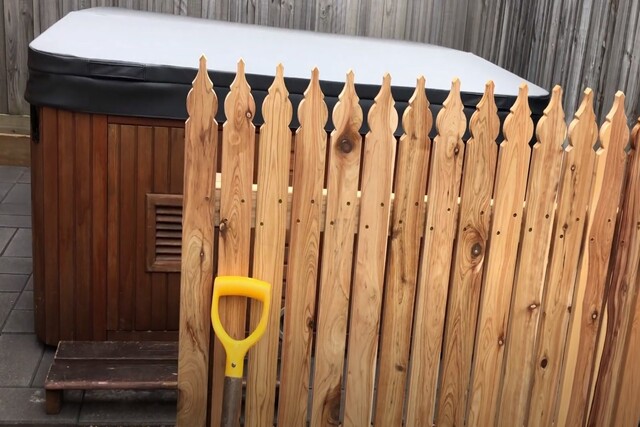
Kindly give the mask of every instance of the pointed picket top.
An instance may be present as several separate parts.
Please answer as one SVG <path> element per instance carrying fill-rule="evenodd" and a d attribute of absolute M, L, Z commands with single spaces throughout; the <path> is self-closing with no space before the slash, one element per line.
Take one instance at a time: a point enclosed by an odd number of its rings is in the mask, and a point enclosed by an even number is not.
<path fill-rule="evenodd" d="M 444 134 L 447 129 L 447 122 L 458 123 L 458 128 L 453 130 L 455 130 L 459 138 L 462 138 L 466 127 L 466 118 L 464 114 L 464 106 L 461 99 L 460 86 L 460 81 L 457 77 L 452 80 L 451 89 L 449 94 L 443 103 L 443 107 L 437 116 L 436 121 L 436 128 L 439 135 Z M 455 115 L 458 115 L 457 121 Z"/>
<path fill-rule="evenodd" d="M 479 132 L 489 131 L 487 140 L 496 140 L 499 134 L 500 126 L 500 120 L 497 113 L 498 109 L 495 102 L 494 93 L 495 85 L 493 81 L 489 80 L 485 85 L 485 90 L 483 96 L 477 105 L 476 110 L 471 117 L 469 125 L 469 130 L 472 137 L 469 141 L 470 143 L 480 136 Z"/>
<path fill-rule="evenodd" d="M 553 88 L 551 98 L 538 123 L 536 129 L 536 136 L 537 142 L 534 147 L 535 150 L 542 145 L 541 149 L 551 149 L 551 144 L 557 144 L 557 149 L 563 146 L 566 135 L 566 127 L 564 111 L 562 107 L 562 89 L 558 84 Z"/>
<path fill-rule="evenodd" d="M 344 88 L 338 97 L 338 101 L 333 110 L 332 118 L 335 129 L 352 129 L 358 131 L 362 125 L 363 119 L 363 114 L 362 109 L 359 104 L 359 98 L 355 90 L 354 78 L 354 74 L 351 69 L 347 74 Z"/>
<path fill-rule="evenodd" d="M 622 150 L 626 147 L 629 137 L 629 129 L 627 123 L 627 117 L 624 110 L 625 96 L 622 91 L 618 91 L 615 95 L 612 107 L 606 117 L 605 121 L 601 127 L 600 132 L 600 141 L 602 148 L 607 149 Z M 614 146 L 610 147 L 610 144 L 615 144 Z"/>
<path fill-rule="evenodd" d="M 289 93 L 286 87 L 284 79 L 284 68 L 282 64 L 279 64 L 276 68 L 276 74 L 273 82 L 268 90 L 268 94 L 265 98 L 262 105 L 262 113 L 265 125 L 275 121 L 286 121 L 287 127 L 290 123 L 292 118 L 293 112 L 292 104 L 289 99 Z M 284 114 L 284 117 L 280 117 L 280 114 Z"/>
<path fill-rule="evenodd" d="M 519 93 L 514 103 L 510 109 L 510 113 L 505 120 L 503 127 L 504 138 L 506 141 L 517 140 L 517 136 L 519 132 L 523 132 L 526 137 L 524 141 L 526 144 L 533 133 L 533 122 L 531 118 L 531 111 L 528 102 L 528 84 L 522 83 L 519 88 Z"/>
<path fill-rule="evenodd" d="M 227 119 L 224 125 L 226 127 L 232 123 L 236 127 L 241 127 L 242 120 L 251 123 L 254 116 L 256 107 L 254 99 L 251 93 L 251 89 L 246 79 L 245 70 L 245 63 L 241 58 L 237 64 L 237 71 L 234 79 L 230 86 L 230 90 L 224 102 L 225 114 Z"/>
<path fill-rule="evenodd" d="M 313 128 L 318 127 L 324 128 L 328 119 L 328 109 L 324 99 L 324 95 L 320 86 L 319 75 L 319 70 L 315 66 L 311 73 L 310 83 L 304 92 L 304 97 L 298 107 L 298 120 L 300 124 L 298 131 L 302 128 L 311 127 Z"/>
<path fill-rule="evenodd" d="M 569 139 L 567 150 L 571 147 L 580 149 L 583 144 L 591 148 L 595 145 L 598 134 L 598 128 L 595 113 L 593 106 L 593 91 L 589 88 L 585 89 L 583 99 L 579 107 L 574 116 L 575 118 L 571 123 L 568 131 Z"/>
<path fill-rule="evenodd" d="M 211 111 L 203 111 L 203 117 L 216 117 L 218 104 L 217 97 L 213 89 L 213 84 L 208 75 L 207 68 L 207 61 L 205 55 L 202 55 L 199 60 L 199 66 L 197 74 L 192 83 L 192 89 L 188 92 L 186 106 L 189 118 L 196 114 L 195 108 L 200 99 L 202 99 L 202 105 L 211 107 Z"/>
<path fill-rule="evenodd" d="M 368 118 L 369 127 L 371 132 L 379 132 L 390 131 L 392 134 L 397 129 L 398 121 L 398 114 L 394 107 L 395 102 L 391 93 L 391 77 L 389 73 L 386 73 L 383 78 L 383 82 L 379 92 L 374 99 L 374 103 L 369 111 Z M 379 126 L 389 125 L 389 129 L 378 128 Z"/>
<path fill-rule="evenodd" d="M 426 81 L 424 76 L 419 76 L 417 80 L 416 88 L 413 94 L 409 100 L 408 105 L 403 114 L 402 121 L 403 130 L 406 135 L 415 135 L 421 130 L 427 133 L 425 136 L 427 139 L 433 125 L 433 119 L 432 114 L 429 108 L 430 104 L 427 98 L 425 89 L 426 85 Z"/>

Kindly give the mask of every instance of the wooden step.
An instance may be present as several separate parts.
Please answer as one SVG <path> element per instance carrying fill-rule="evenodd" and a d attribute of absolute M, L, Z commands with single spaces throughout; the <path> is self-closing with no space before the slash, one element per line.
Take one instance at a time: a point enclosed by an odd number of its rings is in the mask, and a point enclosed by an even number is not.
<path fill-rule="evenodd" d="M 46 400 L 46 410 L 48 414 L 56 414 L 60 412 L 63 390 L 100 390 L 115 389 L 132 390 L 177 389 L 177 376 L 178 342 L 90 342 L 60 341 L 45 382 Z"/>

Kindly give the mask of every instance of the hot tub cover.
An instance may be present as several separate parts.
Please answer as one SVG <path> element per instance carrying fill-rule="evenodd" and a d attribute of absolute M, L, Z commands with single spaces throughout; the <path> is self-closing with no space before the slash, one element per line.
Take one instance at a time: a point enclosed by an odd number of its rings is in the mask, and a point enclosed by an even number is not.
<path fill-rule="evenodd" d="M 233 79 L 239 57 L 246 62 L 247 78 L 258 106 L 255 123 L 262 124 L 260 106 L 272 81 L 278 62 L 285 66 L 285 82 L 295 109 L 307 86 L 312 68 L 318 66 L 326 102 L 331 110 L 343 86 L 346 72 L 351 69 L 355 71 L 356 91 L 366 112 L 372 103 L 386 72 L 392 75 L 392 92 L 400 115 L 413 93 L 417 76 L 425 75 L 427 83 L 427 95 L 436 114 L 450 90 L 452 78 L 460 77 L 465 112 L 470 116 L 481 97 L 486 81 L 493 80 L 499 113 L 504 118 L 517 95 L 519 86 L 523 81 L 529 84 L 530 104 L 534 119 L 541 114 L 549 98 L 547 91 L 490 62 L 470 53 L 421 43 L 309 32 L 113 8 L 93 8 L 69 13 L 30 43 L 28 56 L 29 76 L 25 97 L 33 106 L 45 106 L 90 113 L 155 118 L 186 119 L 185 101 L 201 55 L 207 55 L 211 78 L 219 100 L 223 100 Z M 219 108 L 218 119 L 224 120 L 223 108 Z"/>

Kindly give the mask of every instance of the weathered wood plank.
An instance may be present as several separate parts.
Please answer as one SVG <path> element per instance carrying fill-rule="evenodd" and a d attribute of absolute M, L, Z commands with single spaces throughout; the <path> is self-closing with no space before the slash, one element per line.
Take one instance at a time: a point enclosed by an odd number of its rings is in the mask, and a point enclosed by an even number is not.
<path fill-rule="evenodd" d="M 0 113 L 8 113 L 8 96 L 7 73 L 6 65 L 0 66 Z M 0 21 L 0 59 L 6 64 L 6 43 L 7 37 L 5 26 L 5 18 L 3 17 Z M 4 0 L 0 0 L 0 7 L 4 14 L 5 7 L 4 4 Z"/>
<path fill-rule="evenodd" d="M 30 166 L 30 147 L 31 141 L 30 137 L 26 135 L 6 134 L 0 134 L 0 164 L 3 165 L 26 166 Z"/>
<path fill-rule="evenodd" d="M 398 114 L 394 107 L 395 102 L 391 93 L 391 75 L 385 74 L 381 88 L 368 115 L 368 122 L 370 130 L 366 135 L 362 157 L 360 216 L 357 239 L 350 316 L 348 352 L 347 359 L 345 411 L 343 425 L 353 427 L 371 424 L 374 387 L 378 345 L 378 339 L 387 249 L 387 240 L 390 217 L 390 201 L 393 183 L 396 143 L 394 133 L 398 124 Z"/>
<path fill-rule="evenodd" d="M 331 134 L 327 175 L 327 202 L 318 305 L 315 362 L 311 421 L 310 425 L 314 427 L 340 423 L 341 390 L 346 342 L 346 335 L 351 283 L 351 274 L 356 216 L 355 202 L 358 186 L 362 140 L 359 131 L 362 124 L 363 115 L 355 89 L 353 72 L 348 72 L 345 86 L 339 97 L 339 101 L 334 108 L 332 118 L 335 129 Z"/>
<path fill-rule="evenodd" d="M 278 418 L 283 425 L 303 425 L 306 421 L 311 369 L 311 355 L 316 305 L 316 295 L 319 272 L 321 204 L 324 182 L 327 135 L 324 129 L 328 118 L 328 110 L 319 83 L 319 72 L 317 68 L 312 71 L 311 81 L 298 108 L 298 115 L 300 126 L 296 133 L 293 184 L 293 197 L 291 209 L 291 234 L 289 246 L 285 311 Z"/>
<path fill-rule="evenodd" d="M 420 206 L 426 192 L 431 144 L 429 136 L 433 121 L 425 91 L 425 80 L 422 76 L 418 79 L 416 89 L 402 118 L 404 132 L 399 141 L 394 190 L 395 197 L 392 211 L 391 232 L 382 319 L 379 365 L 379 374 L 374 421 L 376 425 L 401 425 L 406 385 L 406 374 L 408 367 L 414 304 L 419 260 L 421 236 L 415 231 L 424 225 L 424 213 Z"/>
<path fill-rule="evenodd" d="M 122 127 L 118 125 L 108 125 L 107 167 L 107 276 L 107 305 L 109 308 L 107 311 L 107 328 L 110 330 L 118 330 L 118 324 L 119 309 L 118 304 L 118 288 L 120 280 L 119 273 L 120 269 L 119 264 L 120 259 L 119 255 L 120 217 L 120 155 L 119 157 L 121 141 L 120 129 Z"/>
<path fill-rule="evenodd" d="M 250 226 L 252 206 L 252 190 L 255 143 L 255 127 L 252 122 L 255 112 L 255 102 L 245 76 L 245 64 L 241 59 L 238 63 L 236 76 L 225 99 L 224 107 L 227 120 L 223 126 L 221 174 L 222 173 L 220 215 L 222 224 L 218 240 L 218 275 L 233 275 L 248 276 L 251 250 L 251 233 Z M 220 318 L 228 334 L 234 339 L 242 339 L 245 335 L 246 299 L 241 297 L 224 297 L 219 304 Z M 211 426 L 220 425 L 223 384 L 224 380 L 225 350 L 219 340 L 214 338 L 213 366 L 211 370 L 212 380 L 212 393 L 210 401 L 211 415 Z"/>
<path fill-rule="evenodd" d="M 23 96 L 28 76 L 27 61 L 28 44 L 33 38 L 33 3 L 26 1 L 10 1 L 4 1 L 4 34 L 5 52 L 4 61 L 6 65 L 6 75 L 7 113 L 12 114 L 28 114 L 29 107 Z"/>
<path fill-rule="evenodd" d="M 599 139 L 601 146 L 598 151 L 589 205 L 590 216 L 587 226 L 587 238 L 579 271 L 577 298 L 572 311 L 573 317 L 572 322 L 576 323 L 576 329 L 570 331 L 576 341 L 573 350 L 577 356 L 572 372 L 568 372 L 564 379 L 572 384 L 569 392 L 570 400 L 565 420 L 580 420 L 581 425 L 585 423 L 589 403 L 596 344 L 602 315 L 602 308 L 619 202 L 621 196 L 626 155 L 624 149 L 629 139 L 629 131 L 624 110 L 624 95 L 619 92 L 605 122 L 600 129 Z M 563 414 L 558 421 L 563 422 Z"/>
<path fill-rule="evenodd" d="M 198 73 L 187 97 L 187 109 L 189 116 L 185 124 L 185 156 L 181 272 L 179 361 L 177 426 L 205 426 L 207 414 L 207 403 L 210 326 L 210 304 L 212 291 L 214 255 L 213 250 L 214 233 L 212 220 L 213 214 L 216 158 L 218 127 L 215 120 L 218 104 L 212 83 L 207 74 L 206 59 L 201 56 Z"/>
<path fill-rule="evenodd" d="M 439 402 L 437 414 L 437 425 L 464 425 L 468 390 L 473 354 L 477 316 L 489 230 L 490 207 L 497 162 L 497 148 L 496 139 L 499 133 L 500 123 L 494 98 L 494 82 L 487 82 L 484 95 L 470 121 L 469 129 L 472 136 L 466 144 L 461 193 L 460 216 L 455 255 L 453 262 L 452 284 L 449 293 L 448 311 L 443 352 Z"/>
<path fill-rule="evenodd" d="M 259 279 L 271 284 L 271 297 L 274 302 L 282 300 L 283 272 L 285 241 L 287 225 L 287 202 L 291 147 L 291 131 L 289 127 L 293 114 L 293 110 L 284 81 L 284 68 L 281 63 L 276 69 L 275 78 L 262 105 L 264 123 L 260 128 L 260 138 L 257 181 L 256 220 L 252 277 Z M 280 316 L 281 304 L 273 303 L 271 307 L 267 329 L 263 336 L 248 354 L 248 362 L 245 425 L 258 427 L 271 424 L 274 418 L 280 327 Z M 251 300 L 250 307 L 250 331 L 257 326 L 262 314 L 262 304 Z"/>
<path fill-rule="evenodd" d="M 487 261 L 478 319 L 478 327 L 468 408 L 467 422 L 469 426 L 494 425 L 496 418 L 508 320 L 520 233 L 530 151 L 528 144 L 533 133 L 533 124 L 527 98 L 528 90 L 526 85 L 521 85 L 518 96 L 503 126 L 504 141 L 500 144 L 495 184 L 493 193 L 494 203 Z"/>
<path fill-rule="evenodd" d="M 555 420 L 558 397 L 558 386 L 564 355 L 565 343 L 572 304 L 581 248 L 587 216 L 587 206 L 591 188 L 595 156 L 594 146 L 598 130 L 593 109 L 593 92 L 587 88 L 582 104 L 569 128 L 569 143 L 565 149 L 565 155 L 558 195 L 558 204 L 554 235 L 552 242 L 551 257 L 545 295 L 542 308 L 544 315 L 541 321 L 532 380 L 533 384 L 528 420 L 529 425 L 550 426 Z"/>
<path fill-rule="evenodd" d="M 409 376 L 407 419 L 407 426 L 418 426 L 430 423 L 434 420 L 436 393 L 445 317 L 446 305 L 454 239 L 457 231 L 458 197 L 460 188 L 464 150 L 462 138 L 467 125 L 460 96 L 460 82 L 457 78 L 452 81 L 451 91 L 436 119 L 437 134 L 432 147 L 430 174 L 427 193 L 429 198 L 427 209 L 426 227 L 418 280 L 415 315 Z"/>

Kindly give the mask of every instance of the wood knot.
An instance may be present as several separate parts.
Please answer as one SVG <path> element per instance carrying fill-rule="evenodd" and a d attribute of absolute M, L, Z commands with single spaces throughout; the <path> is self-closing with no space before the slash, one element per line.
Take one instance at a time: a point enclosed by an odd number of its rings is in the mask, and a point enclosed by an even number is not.
<path fill-rule="evenodd" d="M 593 320 L 595 321 L 598 317 L 598 313 L 599 312 L 595 311 L 591 314 L 592 321 Z"/>
<path fill-rule="evenodd" d="M 541 368 L 545 369 L 547 367 L 548 363 L 548 362 L 547 358 L 543 358 L 540 363 Z"/>
<path fill-rule="evenodd" d="M 249 119 L 250 119 L 254 116 L 253 115 L 251 111 L 247 111 L 245 114 L 245 116 Z"/>
<path fill-rule="evenodd" d="M 219 228 L 220 233 L 224 235 L 226 233 L 228 226 L 228 219 L 224 218 L 225 219 L 222 219 L 220 223 Z"/>
<path fill-rule="evenodd" d="M 314 322 L 313 318 L 309 317 L 308 319 L 307 317 L 306 325 L 308 329 L 313 330 L 314 326 Z"/>
<path fill-rule="evenodd" d="M 471 250 L 471 254 L 474 259 L 482 254 L 482 246 L 480 243 L 476 243 L 472 246 Z"/>
<path fill-rule="evenodd" d="M 400 364 L 396 364 L 395 367 L 396 371 L 400 372 L 404 372 L 405 371 L 405 367 Z"/>
<path fill-rule="evenodd" d="M 348 139 L 344 138 L 339 143 L 339 148 L 343 153 L 347 154 L 351 152 L 353 150 L 354 146 L 353 142 Z"/>

